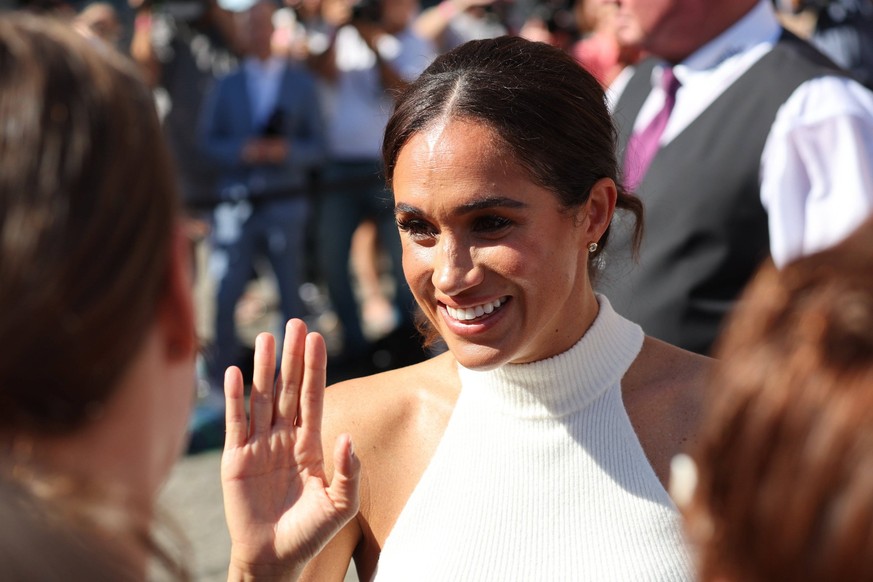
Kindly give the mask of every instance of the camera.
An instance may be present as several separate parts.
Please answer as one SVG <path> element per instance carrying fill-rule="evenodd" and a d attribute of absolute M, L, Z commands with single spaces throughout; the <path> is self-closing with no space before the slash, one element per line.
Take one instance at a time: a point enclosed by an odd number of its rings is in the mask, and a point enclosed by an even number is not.
<path fill-rule="evenodd" d="M 380 23 L 382 16 L 382 11 L 381 0 L 359 0 L 352 6 L 351 13 L 351 22 Z"/>
<path fill-rule="evenodd" d="M 270 116 L 259 132 L 261 137 L 282 137 L 284 134 L 284 111 L 280 108 L 276 107 Z"/>

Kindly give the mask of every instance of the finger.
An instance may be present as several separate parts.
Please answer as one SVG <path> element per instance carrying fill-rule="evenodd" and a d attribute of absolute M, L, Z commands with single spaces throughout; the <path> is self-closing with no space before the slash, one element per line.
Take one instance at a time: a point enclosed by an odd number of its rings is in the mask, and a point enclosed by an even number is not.
<path fill-rule="evenodd" d="M 304 358 L 307 327 L 304 322 L 298 319 L 292 319 L 287 322 L 285 330 L 280 376 L 277 388 L 276 407 L 273 425 L 281 427 L 293 426 L 296 420 L 300 391 L 304 373 Z"/>
<path fill-rule="evenodd" d="M 349 521 L 357 513 L 359 506 L 359 491 L 361 467 L 360 461 L 354 453 L 353 445 L 349 434 L 342 434 L 337 439 L 334 449 L 334 463 L 335 471 L 331 483 L 327 489 L 327 493 L 344 522 Z"/>
<path fill-rule="evenodd" d="M 226 435 L 224 449 L 228 450 L 245 445 L 247 438 L 247 427 L 244 397 L 244 390 L 242 374 L 238 367 L 232 366 L 226 370 L 224 382 L 225 396 Z"/>
<path fill-rule="evenodd" d="M 324 392 L 326 379 L 326 349 L 324 341 L 321 335 L 317 333 L 309 333 L 306 337 L 305 346 L 304 367 L 297 424 L 320 438 L 322 421 Z"/>
<path fill-rule="evenodd" d="M 250 402 L 251 415 L 250 424 L 250 436 L 257 437 L 267 433 L 272 422 L 275 367 L 275 341 L 272 335 L 268 333 L 261 333 L 256 337 L 255 347 L 253 381 Z"/>

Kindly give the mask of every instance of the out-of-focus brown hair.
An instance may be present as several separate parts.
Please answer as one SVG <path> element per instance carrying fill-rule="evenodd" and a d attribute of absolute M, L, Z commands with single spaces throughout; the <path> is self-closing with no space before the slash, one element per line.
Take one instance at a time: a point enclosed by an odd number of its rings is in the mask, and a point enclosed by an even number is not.
<path fill-rule="evenodd" d="M 65 24 L 31 15 L 11 13 L 0 18 L 0 307 L 0 431 L 63 432 L 80 427 L 107 400 L 140 344 L 152 320 L 166 276 L 177 205 L 176 186 L 150 92 L 139 79 L 135 67 L 114 50 L 96 50 Z"/>
<path fill-rule="evenodd" d="M 121 582 L 142 580 L 142 573 L 133 568 L 114 545 L 113 541 L 92 528 L 86 527 L 82 520 L 70 515 L 72 510 L 79 510 L 81 505 L 55 503 L 55 499 L 45 499 L 35 494 L 29 484 L 23 486 L 0 470 L 0 566 L 5 580 L 44 580 L 51 581 L 62 580 L 98 582 Z"/>
<path fill-rule="evenodd" d="M 712 401 L 694 457 L 698 466 L 698 484 L 686 513 L 689 535 L 700 551 L 701 580 L 772 581 L 873 580 L 873 321 L 873 222 L 868 221 L 842 244 L 792 263 L 780 271 L 769 265 L 762 269 L 747 289 L 717 349 L 718 363 L 712 386 Z"/>
<path fill-rule="evenodd" d="M 84 427 L 113 394 L 150 328 L 166 288 L 178 203 L 174 174 L 151 96 L 134 65 L 112 49 L 98 49 L 62 21 L 25 13 L 6 13 L 0 20 L 0 317 L 0 434 L 12 453 L 17 435 L 66 435 Z M 93 562 L 94 579 L 132 579 L 143 574 L 112 551 L 123 536 L 142 546 L 172 578 L 188 579 L 187 569 L 153 539 L 149 523 L 141 523 L 136 515 L 123 515 L 105 499 L 111 483 L 79 483 L 70 475 L 53 474 L 50 467 L 29 466 L 15 453 L 0 459 L 0 485 L 21 488 L 20 504 L 5 509 L 27 511 L 34 534 L 57 535 L 58 544 L 42 547 L 47 568 L 68 564 L 72 578 L 90 553 L 100 552 L 101 559 Z M 2 550 L 14 551 L 15 532 L 6 531 Z M 82 543 L 66 547 L 71 535 Z"/>

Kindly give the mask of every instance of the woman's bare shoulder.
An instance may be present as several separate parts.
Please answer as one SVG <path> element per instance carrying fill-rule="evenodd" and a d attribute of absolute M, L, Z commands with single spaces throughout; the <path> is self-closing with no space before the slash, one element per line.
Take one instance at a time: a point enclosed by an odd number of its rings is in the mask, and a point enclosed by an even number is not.
<path fill-rule="evenodd" d="M 624 383 L 626 391 L 660 392 L 667 391 L 674 397 L 689 399 L 689 404 L 698 399 L 701 393 L 706 387 L 713 359 L 677 347 L 660 340 L 646 336 L 641 351 L 625 376 Z"/>
<path fill-rule="evenodd" d="M 665 483 L 669 470 L 669 463 L 674 455 L 685 450 L 695 442 L 699 428 L 702 409 L 708 385 L 713 360 L 671 345 L 651 337 L 646 337 L 640 353 L 623 378 L 622 385 L 625 406 L 643 447 L 657 474 Z"/>
<path fill-rule="evenodd" d="M 358 518 L 362 524 L 363 538 L 355 557 L 369 563 L 374 559 L 438 445 L 452 412 L 460 388 L 455 361 L 449 354 L 444 354 L 421 363 L 367 377 L 346 381 L 329 387 L 325 393 L 324 431 L 327 443 L 332 442 L 340 433 L 349 433 L 362 466 L 361 512 Z"/>
<path fill-rule="evenodd" d="M 394 469 L 396 464 L 405 462 L 436 445 L 452 412 L 460 386 L 454 358 L 447 353 L 414 365 L 347 381 L 328 387 L 325 393 L 324 432 L 326 439 L 335 439 L 340 433 L 349 433 L 361 460 L 372 469 Z"/>
<path fill-rule="evenodd" d="M 327 387 L 325 394 L 325 424 L 339 423 L 351 429 L 358 426 L 366 427 L 368 432 L 378 432 L 396 429 L 399 421 L 424 406 L 431 404 L 438 405 L 442 399 L 453 404 L 458 387 L 455 360 L 447 353 L 417 364 L 369 376 L 349 380 Z"/>

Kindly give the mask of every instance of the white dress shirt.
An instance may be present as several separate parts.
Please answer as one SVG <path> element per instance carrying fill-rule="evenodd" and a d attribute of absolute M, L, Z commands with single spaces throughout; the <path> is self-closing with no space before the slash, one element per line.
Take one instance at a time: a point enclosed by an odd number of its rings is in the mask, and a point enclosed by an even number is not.
<path fill-rule="evenodd" d="M 852 79 L 836 76 L 824 76 L 807 81 L 799 86 L 779 109 L 767 139 L 761 158 L 761 201 L 768 213 L 771 255 L 778 266 L 796 257 L 816 251 L 838 242 L 858 226 L 873 210 L 873 94 Z M 661 138 L 661 146 L 666 145 L 683 131 L 736 80 L 773 48 L 782 31 L 770 0 L 761 0 L 757 6 L 729 29 L 674 67 L 674 73 L 681 83 L 670 119 Z M 634 131 L 646 126 L 663 105 L 664 92 L 660 84 L 662 67 L 656 67 L 652 74 L 653 89 L 635 120 Z M 614 106 L 632 72 L 628 70 L 610 86 L 609 99 Z"/>

